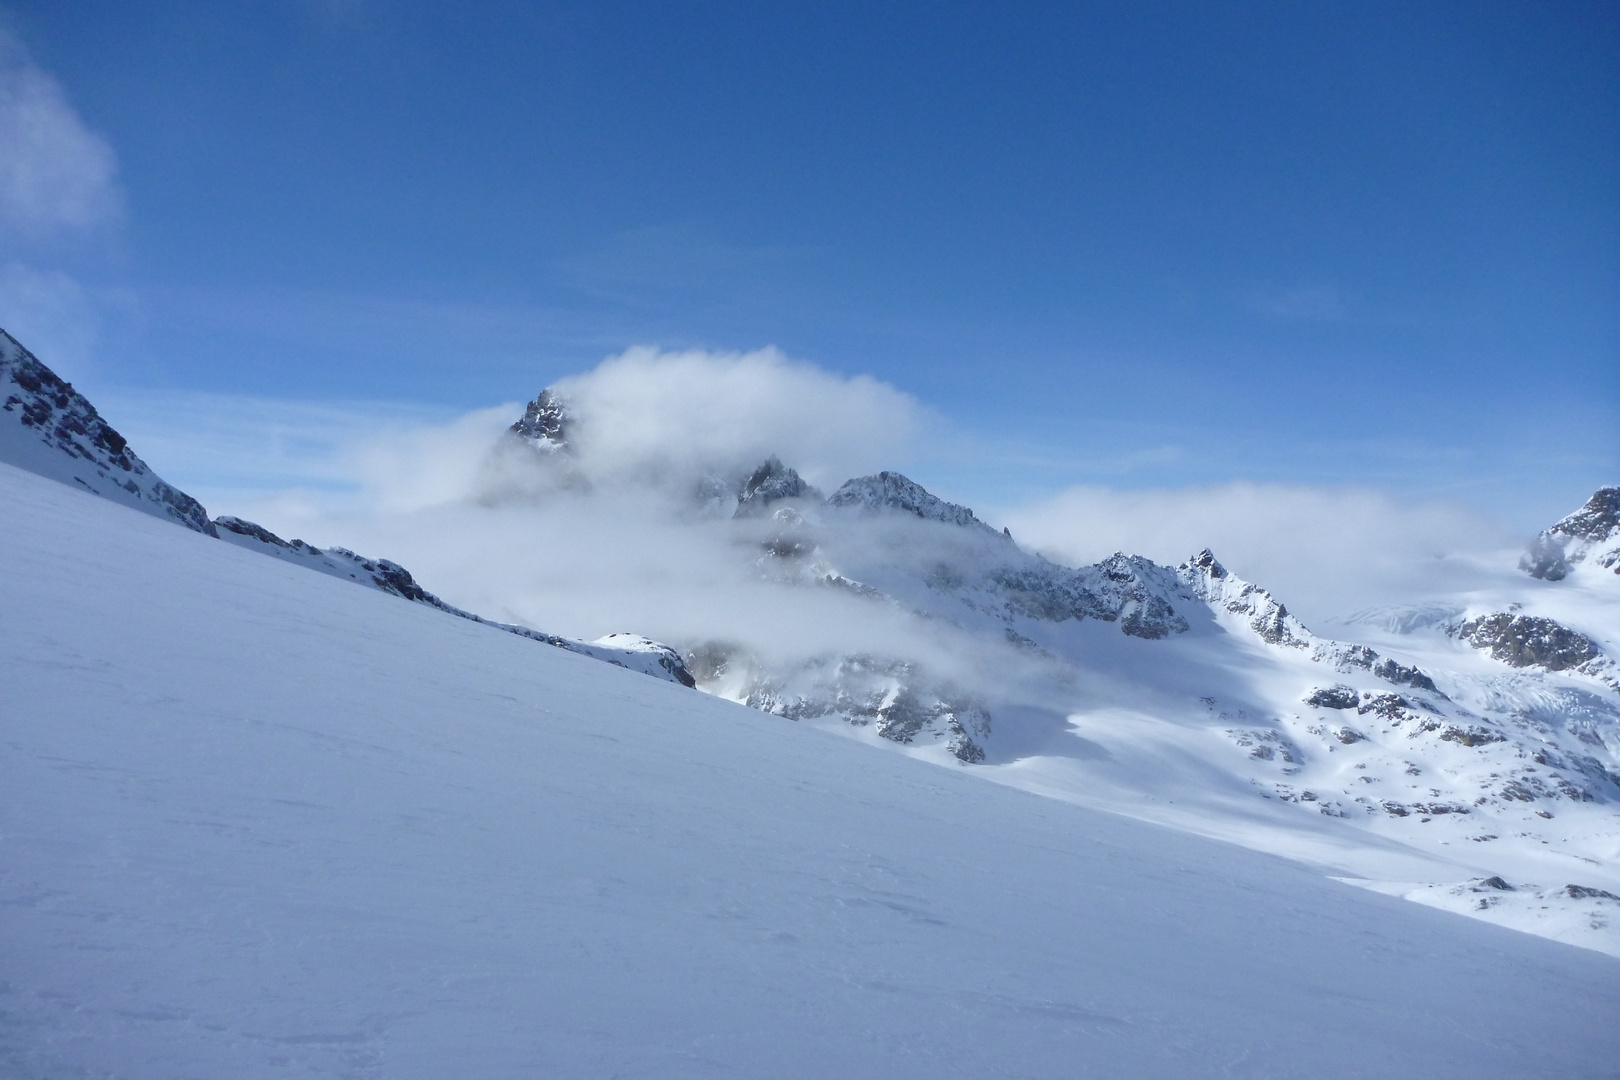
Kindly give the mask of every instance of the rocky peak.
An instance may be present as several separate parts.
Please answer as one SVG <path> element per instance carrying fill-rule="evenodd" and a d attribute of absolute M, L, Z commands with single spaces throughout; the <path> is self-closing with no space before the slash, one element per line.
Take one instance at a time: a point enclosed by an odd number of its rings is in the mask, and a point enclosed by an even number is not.
<path fill-rule="evenodd" d="M 65 482 L 211 536 L 218 535 L 205 509 L 192 497 L 164 482 L 134 453 L 123 436 L 105 422 L 91 403 L 6 332 L 0 329 L 0 458 L 26 470 Z"/>
<path fill-rule="evenodd" d="M 1620 573 L 1620 486 L 1607 486 L 1597 490 L 1583 506 L 1538 535 L 1519 562 L 1520 569 L 1539 579 L 1557 581 L 1566 577 L 1574 565 L 1586 562 Z"/>
<path fill-rule="evenodd" d="M 784 465 L 776 455 L 772 455 L 743 481 L 739 490 L 736 517 L 760 516 L 765 513 L 770 504 L 785 499 L 819 498 L 819 492 L 793 469 Z"/>
<path fill-rule="evenodd" d="M 1177 574 L 1197 598 L 1231 613 L 1246 616 L 1250 628 L 1268 643 L 1304 648 L 1314 636 L 1290 613 L 1285 606 L 1262 587 L 1235 577 L 1220 564 L 1210 549 L 1206 548 L 1177 567 Z"/>
<path fill-rule="evenodd" d="M 545 388 L 527 407 L 523 416 L 509 428 L 510 432 L 523 439 L 538 449 L 554 452 L 570 449 L 568 434 L 574 420 L 561 398 L 550 388 Z"/>
<path fill-rule="evenodd" d="M 1609 486 L 1597 490 L 1583 507 L 1556 524 L 1551 531 L 1577 539 L 1604 541 L 1614 537 L 1620 532 L 1620 486 Z"/>
<path fill-rule="evenodd" d="M 975 516 L 969 508 L 942 500 L 902 474 L 885 471 L 874 475 L 848 480 L 826 501 L 826 505 L 834 507 L 853 507 L 873 512 L 883 509 L 898 510 L 924 519 L 994 531 Z"/>

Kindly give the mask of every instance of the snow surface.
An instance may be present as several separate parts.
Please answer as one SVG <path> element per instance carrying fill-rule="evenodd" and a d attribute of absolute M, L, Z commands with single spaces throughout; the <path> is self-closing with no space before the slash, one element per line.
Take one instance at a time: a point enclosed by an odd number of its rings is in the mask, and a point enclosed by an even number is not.
<path fill-rule="evenodd" d="M 0 541 L 8 556 L 0 632 L 0 891 L 7 944 L 0 952 L 0 1073 L 21 1077 L 909 1077 L 1426 1077 L 1615 1076 L 1620 1055 L 1620 967 L 1613 959 L 1342 885 L 1296 863 L 1005 787 L 798 725 L 253 554 L 0 464 Z"/>
<path fill-rule="evenodd" d="M 680 656 L 673 648 L 637 634 L 621 632 L 605 635 L 588 642 L 546 633 L 524 626 L 493 621 L 449 604 L 422 588 L 404 568 L 386 559 L 372 560 L 343 548 L 318 549 L 299 539 L 287 541 L 255 523 L 224 515 L 214 521 L 219 538 L 238 547 L 409 600 L 457 617 L 491 626 L 522 637 L 687 686 L 695 685 Z"/>

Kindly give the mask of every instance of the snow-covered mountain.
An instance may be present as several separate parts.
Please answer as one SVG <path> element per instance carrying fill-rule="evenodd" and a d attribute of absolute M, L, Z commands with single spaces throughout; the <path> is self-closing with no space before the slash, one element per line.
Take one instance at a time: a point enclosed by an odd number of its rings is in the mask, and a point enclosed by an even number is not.
<path fill-rule="evenodd" d="M 818 648 L 790 655 L 737 636 L 675 641 L 701 689 L 795 721 L 825 726 L 941 762 L 970 765 L 980 776 L 1307 860 L 1370 887 L 1620 955 L 1620 691 L 1614 657 L 1620 654 L 1620 590 L 1575 574 L 1555 586 L 1581 598 L 1569 612 L 1544 610 L 1548 583 L 1524 577 L 1524 596 L 1427 598 L 1413 608 L 1374 614 L 1349 627 L 1360 641 L 1315 635 L 1266 590 L 1231 573 L 1206 549 L 1174 568 L 1120 553 L 1091 566 L 1065 567 L 1020 547 L 1010 535 L 893 471 L 852 479 L 825 498 L 774 456 L 757 467 L 707 467 L 694 477 L 657 475 L 657 484 L 691 492 L 690 511 L 732 521 L 727 539 L 777 591 L 772 602 L 786 612 L 833 592 L 845 597 L 850 640 L 866 622 L 905 625 L 878 647 Z M 548 389 L 512 430 L 536 469 L 589 475 L 566 399 Z M 1571 565 L 1601 566 L 1600 547 L 1614 537 L 1613 499 L 1604 494 L 1542 536 L 1536 551 L 1558 541 Z"/>
<path fill-rule="evenodd" d="M 5 331 L 0 328 L 0 412 L 0 459 L 177 523 L 210 536 L 217 532 L 199 502 L 163 481 L 135 454 L 122 436 L 102 419 L 93 406 Z"/>
<path fill-rule="evenodd" d="M 1534 577 L 1551 581 L 1563 580 L 1576 568 L 1587 568 L 1593 572 L 1620 575 L 1620 486 L 1600 488 L 1583 507 L 1540 533 L 1521 561 L 1519 567 Z"/>
<path fill-rule="evenodd" d="M 240 550 L 0 463 L 0 543 L 9 577 L 0 617 L 0 911 L 0 1073 L 23 1080 L 52 1078 L 531 1077 L 1216 1078 L 1420 1076 L 1430 1080 L 1608 1075 L 1620 1053 L 1620 971 L 1612 959 L 1343 886 L 1307 866 L 981 781 L 985 769 L 941 769 L 553 649 Z M 1473 899 L 1514 895 L 1485 880 Z"/>
<path fill-rule="evenodd" d="M 477 617 L 426 591 L 398 564 L 313 545 L 205 511 L 152 473 L 74 391 L 19 348 L 6 353 L 10 420 L 0 419 L 0 541 L 9 575 L 0 617 L 0 906 L 9 914 L 0 964 L 0 1072 L 20 1077 L 317 1076 L 1383 1076 L 1605 1075 L 1620 1052 L 1614 960 L 1376 895 L 1383 892 L 1616 955 L 1616 589 L 1585 552 L 1573 571 L 1362 613 L 1340 641 L 1313 633 L 1263 588 L 1237 577 L 1206 549 L 1174 568 L 1120 553 L 1091 566 L 1063 567 L 893 471 L 853 479 L 826 496 L 777 457 L 647 469 L 633 494 L 741 565 L 773 620 L 818 619 L 819 635 L 706 634 L 670 647 L 620 635 L 587 644 Z M 559 499 L 564 513 L 602 484 L 561 394 L 544 395 L 489 457 L 500 477 L 480 498 Z"/>
<path fill-rule="evenodd" d="M 7 337 L 0 372 L 11 387 L 0 426 L 0 457 L 266 556 L 721 697 L 1012 786 L 1284 855 L 1373 888 L 1620 956 L 1620 579 L 1603 559 L 1616 541 L 1614 488 L 1540 536 L 1517 573 L 1469 594 L 1415 597 L 1410 605 L 1364 612 L 1326 636 L 1312 632 L 1267 590 L 1232 573 L 1207 549 L 1172 567 L 1120 552 L 1091 566 L 1066 566 L 1020 546 L 1011 535 L 894 471 L 853 478 L 824 493 L 780 457 L 711 461 L 671 455 L 604 470 L 592 456 L 604 441 L 555 388 L 541 393 L 489 454 L 489 478 L 476 503 L 551 505 L 564 515 L 615 489 L 646 509 L 649 544 L 658 544 L 656 514 L 703 528 L 686 532 L 756 585 L 749 602 L 770 617 L 738 619 L 729 600 L 698 623 L 660 624 L 654 604 L 627 620 L 673 645 L 622 633 L 588 641 L 532 630 L 517 621 L 556 625 L 491 595 L 450 602 L 427 591 L 398 564 L 282 538 L 250 521 L 216 517 L 153 474 L 80 396 Z M 502 623 L 475 616 L 466 607 L 515 612 Z M 760 636 L 763 623 L 812 631 Z"/>
<path fill-rule="evenodd" d="M 421 587 L 406 569 L 386 559 L 372 560 L 343 548 L 319 549 L 301 540 L 286 541 L 260 525 L 227 515 L 211 520 L 200 502 L 157 477 L 89 402 L 4 330 L 0 332 L 0 460 L 166 519 L 241 547 L 362 585 L 463 618 L 494 626 L 514 634 L 688 686 L 695 684 L 676 650 L 636 634 L 616 633 L 594 641 L 578 641 L 515 625 L 492 622 L 449 604 Z"/>

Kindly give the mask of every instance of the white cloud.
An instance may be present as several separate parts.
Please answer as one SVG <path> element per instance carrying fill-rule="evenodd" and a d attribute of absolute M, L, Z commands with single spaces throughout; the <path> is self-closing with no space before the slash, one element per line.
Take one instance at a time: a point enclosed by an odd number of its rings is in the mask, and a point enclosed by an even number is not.
<path fill-rule="evenodd" d="M 870 647 L 918 633 L 916 627 L 866 624 L 838 597 L 796 592 L 791 600 L 754 575 L 758 539 L 743 526 L 676 513 L 649 481 L 663 480 L 666 494 L 685 496 L 701 469 L 748 467 L 775 452 L 829 489 L 850 476 L 892 466 L 918 439 L 937 437 L 937 422 L 899 390 L 868 378 L 843 378 L 767 351 L 747 354 L 667 353 L 638 348 L 558 384 L 580 414 L 578 466 L 591 473 L 591 483 L 538 498 L 488 499 L 484 469 L 503 429 L 522 412 L 518 402 L 450 417 L 397 406 L 264 402 L 208 396 L 111 402 L 107 411 L 159 473 L 202 498 L 212 511 L 250 517 L 283 534 L 399 560 L 448 600 L 488 615 L 583 637 L 627 629 L 683 642 L 730 637 L 790 651 L 852 645 L 857 632 Z M 1477 580 L 1479 558 L 1522 541 L 1462 506 L 1440 501 L 1406 501 L 1366 488 L 1241 484 L 1148 492 L 1079 487 L 1030 505 L 979 508 L 987 520 L 1010 525 L 1018 541 L 1074 566 L 1123 550 L 1172 564 L 1209 545 L 1235 573 L 1268 587 L 1315 628 L 1330 631 L 1332 618 L 1372 604 L 1404 601 Z M 511 458 L 538 471 L 546 465 L 526 451 Z"/>
<path fill-rule="evenodd" d="M 83 234 L 115 220 L 122 201 L 116 181 L 116 158 L 107 141 L 87 128 L 54 79 L 32 62 L 20 43 L 0 32 L 0 161 L 0 236 L 9 236 L 13 243 L 47 241 L 65 234 Z"/>
<path fill-rule="evenodd" d="M 593 480 L 749 469 L 774 452 L 816 484 L 833 485 L 862 472 L 882 468 L 907 451 L 924 418 L 916 400 L 892 386 L 867 376 L 844 377 L 789 359 L 774 348 L 745 353 L 670 352 L 639 347 L 607 360 L 589 373 L 560 380 L 555 386 L 578 417 L 577 437 L 582 465 Z"/>
<path fill-rule="evenodd" d="M 1406 599 L 1475 578 L 1476 558 L 1520 544 L 1523 539 L 1460 504 L 1439 500 L 1401 500 L 1366 487 L 1237 483 L 1172 490 L 1119 491 L 1100 487 L 1075 487 L 1042 502 L 1003 510 L 996 519 L 1008 523 L 1016 538 L 1065 563 L 1093 562 L 1118 550 L 1173 564 L 1208 546 L 1233 573 L 1268 588 L 1307 621 L 1326 624 L 1360 606 Z"/>

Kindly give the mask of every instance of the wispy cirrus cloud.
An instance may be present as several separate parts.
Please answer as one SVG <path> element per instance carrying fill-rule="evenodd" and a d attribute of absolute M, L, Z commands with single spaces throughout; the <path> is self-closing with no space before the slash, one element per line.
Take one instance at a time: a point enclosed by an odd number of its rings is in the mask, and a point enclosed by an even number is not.
<path fill-rule="evenodd" d="M 66 268 L 87 249 L 95 251 L 121 219 L 124 199 L 117 178 L 117 157 L 106 139 L 92 130 L 73 107 L 59 82 L 35 63 L 21 42 L 0 29 L 0 325 L 73 376 L 91 364 L 105 309 L 117 299 L 89 287 Z"/>
<path fill-rule="evenodd" d="M 117 180 L 117 159 L 109 142 L 86 125 L 57 81 L 35 63 L 21 43 L 0 30 L 0 148 L 0 234 L 14 244 L 39 245 L 97 230 L 117 220 L 122 211 L 122 196 Z"/>

